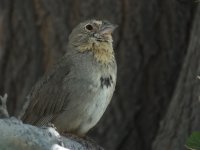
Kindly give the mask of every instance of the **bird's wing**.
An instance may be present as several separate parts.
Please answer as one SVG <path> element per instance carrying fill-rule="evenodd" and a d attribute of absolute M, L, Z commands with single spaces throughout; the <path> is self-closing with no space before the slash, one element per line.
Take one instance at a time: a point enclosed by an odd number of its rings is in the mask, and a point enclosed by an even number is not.
<path fill-rule="evenodd" d="M 63 62 L 63 58 L 61 60 L 57 65 L 56 64 L 54 69 L 53 69 L 49 72 L 40 80 L 36 84 L 31 91 L 27 98 L 27 102 L 24 106 L 24 113 L 21 118 L 24 122 L 41 126 L 48 124 L 53 119 L 60 113 L 61 113 L 66 106 L 67 104 L 68 95 L 69 93 L 63 89 L 64 80 L 70 72 L 70 68 L 68 67 L 67 63 Z"/>

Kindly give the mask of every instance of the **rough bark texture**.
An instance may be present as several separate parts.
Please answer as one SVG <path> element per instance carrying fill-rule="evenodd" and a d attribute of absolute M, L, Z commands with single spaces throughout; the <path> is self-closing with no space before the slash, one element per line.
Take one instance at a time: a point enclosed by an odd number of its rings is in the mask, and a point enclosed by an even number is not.
<path fill-rule="evenodd" d="M 111 104 L 100 122 L 90 134 L 90 136 L 95 138 L 98 143 L 109 150 L 128 150 L 133 147 L 136 150 L 150 150 L 154 139 L 158 131 L 160 119 L 162 120 L 167 110 L 166 121 L 171 119 L 170 112 L 179 109 L 177 106 L 184 105 L 183 110 L 190 102 L 191 96 L 199 90 L 192 90 L 190 86 L 188 91 L 181 92 L 190 92 L 190 96 L 185 98 L 187 102 L 182 102 L 180 96 L 173 96 L 172 102 L 169 106 L 173 93 L 179 92 L 178 88 L 185 88 L 180 86 L 185 86 L 185 79 L 180 79 L 176 91 L 175 89 L 179 76 L 182 78 L 184 71 L 180 72 L 186 52 L 191 50 L 191 48 L 187 49 L 189 41 L 191 46 L 192 35 L 190 37 L 191 28 L 194 21 L 199 19 L 192 16 L 198 13 L 195 8 L 198 3 L 191 0 L 117 0 L 82 1 L 78 0 L 23 0 L 0 0 L 0 94 L 8 93 L 8 110 L 14 114 L 17 112 L 25 96 L 32 86 L 38 79 L 66 50 L 67 38 L 72 28 L 78 23 L 83 20 L 93 18 L 107 19 L 119 25 L 118 31 L 115 34 L 114 40 L 115 49 L 118 65 L 118 78 L 116 90 Z M 197 72 L 198 66 L 198 60 L 189 59 L 191 65 L 187 68 Z M 159 149 L 159 139 L 164 140 L 165 133 L 160 130 L 154 146 L 158 145 Z M 185 137 L 190 132 L 183 129 L 179 132 L 185 135 L 183 136 L 179 135 L 176 140 L 184 141 Z M 199 118 L 195 118 L 194 126 L 198 126 Z M 160 126 L 166 134 L 168 128 Z M 187 80 L 187 84 L 199 84 Z M 177 128 L 171 128 L 170 132 L 176 132 Z M 193 113 L 197 115 L 198 112 L 196 108 Z M 191 117 L 186 115 L 181 117 L 184 122 L 184 117 Z M 191 120 L 186 118 L 187 122 L 189 124 Z M 173 115 L 178 115 L 175 111 Z M 191 63 L 196 60 L 193 64 Z"/>
<path fill-rule="evenodd" d="M 186 140 L 193 131 L 200 131 L 200 81 L 197 77 L 200 73 L 200 7 L 198 7 L 194 23 L 192 30 L 191 37 L 189 45 L 188 50 L 180 76 L 178 83 L 168 110 L 166 115 L 164 119 L 161 123 L 160 129 L 158 133 L 157 137 L 154 143 L 154 150 L 170 150 L 168 149 L 177 150 L 184 150 Z"/>

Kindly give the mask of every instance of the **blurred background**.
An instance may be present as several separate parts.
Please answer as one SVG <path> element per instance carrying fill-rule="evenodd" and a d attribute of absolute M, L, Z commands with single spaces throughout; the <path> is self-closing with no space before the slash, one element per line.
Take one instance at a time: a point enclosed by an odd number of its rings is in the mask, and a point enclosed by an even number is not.
<path fill-rule="evenodd" d="M 0 94 L 8 93 L 8 109 L 13 116 L 19 109 L 23 102 L 24 98 L 37 80 L 65 53 L 69 35 L 73 27 L 79 23 L 87 19 L 106 19 L 120 26 L 114 34 L 114 45 L 118 68 L 118 75 L 117 86 L 112 101 L 103 117 L 98 124 L 88 135 L 107 150 L 183 150 L 186 139 L 192 131 L 200 130 L 200 100 L 199 96 L 200 90 L 200 82 L 197 78 L 200 73 L 200 6 L 198 6 L 200 2 L 192 0 L 91 0 L 84 1 L 75 0 L 0 0 Z"/>

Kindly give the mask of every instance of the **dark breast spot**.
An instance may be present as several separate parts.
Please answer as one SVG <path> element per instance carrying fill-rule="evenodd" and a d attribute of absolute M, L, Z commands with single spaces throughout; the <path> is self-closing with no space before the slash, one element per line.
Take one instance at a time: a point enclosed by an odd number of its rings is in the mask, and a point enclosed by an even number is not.
<path fill-rule="evenodd" d="M 112 76 L 111 75 L 106 77 L 101 76 L 100 78 L 100 82 L 101 83 L 100 86 L 101 84 L 101 88 L 106 87 L 107 87 L 107 88 L 111 86 L 113 82 Z"/>

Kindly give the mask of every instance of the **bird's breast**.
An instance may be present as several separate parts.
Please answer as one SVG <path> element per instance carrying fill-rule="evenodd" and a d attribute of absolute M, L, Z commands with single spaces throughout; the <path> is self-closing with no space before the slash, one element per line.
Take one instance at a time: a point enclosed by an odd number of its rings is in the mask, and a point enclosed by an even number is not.
<path fill-rule="evenodd" d="M 86 53 L 79 56 L 78 61 L 74 61 L 73 66 L 70 71 L 70 73 L 66 76 L 65 81 L 65 85 L 64 83 L 63 89 L 69 92 L 68 98 L 68 102 L 66 106 L 65 111 L 63 114 L 67 119 L 65 119 L 65 125 L 69 128 L 78 128 L 80 133 L 85 133 L 97 123 L 102 116 L 111 100 L 115 88 L 116 78 L 116 63 L 109 66 L 104 66 L 98 63 L 91 54 Z M 72 114 L 69 118 L 69 114 Z M 69 122 L 71 123 L 69 127 Z M 65 128 L 65 126 L 62 127 Z"/>
<path fill-rule="evenodd" d="M 107 75 L 109 76 L 101 76 L 100 79 L 100 87 L 102 88 L 106 87 L 107 88 L 111 87 L 113 84 L 113 79 L 112 75 Z"/>

